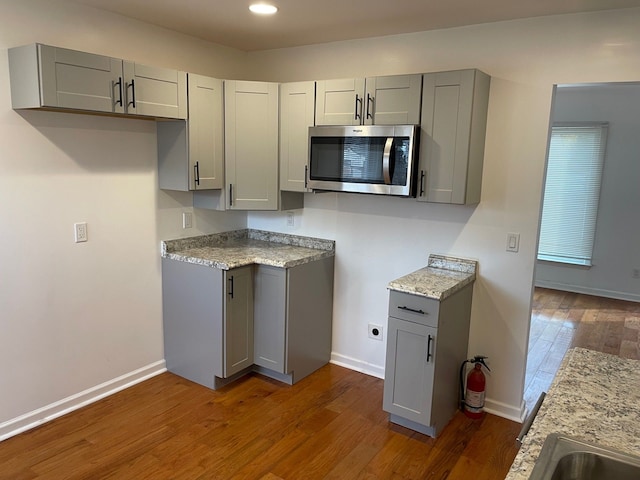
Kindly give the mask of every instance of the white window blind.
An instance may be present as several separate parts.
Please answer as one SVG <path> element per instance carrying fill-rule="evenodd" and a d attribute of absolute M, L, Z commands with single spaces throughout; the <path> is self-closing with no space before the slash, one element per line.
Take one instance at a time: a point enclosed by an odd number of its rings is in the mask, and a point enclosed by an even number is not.
<path fill-rule="evenodd" d="M 604 156 L 608 124 L 581 124 L 556 124 L 552 126 L 542 214 L 538 259 L 550 261 L 591 266 Z"/>

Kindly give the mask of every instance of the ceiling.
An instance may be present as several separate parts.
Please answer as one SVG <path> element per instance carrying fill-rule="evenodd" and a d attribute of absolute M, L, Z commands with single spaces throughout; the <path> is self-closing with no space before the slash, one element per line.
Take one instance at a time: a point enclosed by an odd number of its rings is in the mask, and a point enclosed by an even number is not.
<path fill-rule="evenodd" d="M 249 12 L 248 7 L 252 0 L 71 0 L 77 3 L 109 11 L 244 51 L 253 51 L 413 32 L 532 17 L 633 7 L 640 6 L 640 0 L 486 0 L 482 1 L 474 0 L 273 0 L 269 2 L 279 8 L 279 12 L 272 17 L 258 16 Z"/>

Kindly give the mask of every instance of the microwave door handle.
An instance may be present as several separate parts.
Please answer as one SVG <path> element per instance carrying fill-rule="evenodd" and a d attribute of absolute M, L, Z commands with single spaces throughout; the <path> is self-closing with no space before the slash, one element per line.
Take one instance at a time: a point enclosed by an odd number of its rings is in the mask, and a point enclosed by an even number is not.
<path fill-rule="evenodd" d="M 394 138 L 392 137 L 387 137 L 385 145 L 383 155 L 383 173 L 384 181 L 387 185 L 391 184 L 391 171 L 390 173 L 391 154 L 393 146 Z"/>

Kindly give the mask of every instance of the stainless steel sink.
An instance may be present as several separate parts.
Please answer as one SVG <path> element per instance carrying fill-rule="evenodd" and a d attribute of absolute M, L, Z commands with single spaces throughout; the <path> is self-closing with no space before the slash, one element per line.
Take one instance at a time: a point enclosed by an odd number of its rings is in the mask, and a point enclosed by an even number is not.
<path fill-rule="evenodd" d="M 640 457 L 609 448 L 585 442 L 578 439 L 559 434 L 549 434 L 545 441 L 539 457 L 530 476 L 530 480 L 640 480 Z"/>

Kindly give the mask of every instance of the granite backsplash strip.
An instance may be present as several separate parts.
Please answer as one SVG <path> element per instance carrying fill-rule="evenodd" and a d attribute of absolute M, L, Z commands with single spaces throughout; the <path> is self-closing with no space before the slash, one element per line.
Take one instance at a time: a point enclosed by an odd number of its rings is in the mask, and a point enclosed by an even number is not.
<path fill-rule="evenodd" d="M 476 275 L 477 261 L 438 255 L 431 255 L 428 262 L 428 266 L 390 282 L 387 288 L 391 290 L 423 296 L 441 301 L 457 292 L 469 284 L 475 281 Z"/>
<path fill-rule="evenodd" d="M 580 348 L 574 348 L 568 352 L 518 453 L 506 478 L 510 480 L 525 480 L 529 478 L 547 436 L 552 433 L 564 434 L 591 443 L 620 450 L 635 455 L 640 455 L 640 361 L 628 359 Z"/>
<path fill-rule="evenodd" d="M 335 241 L 329 240 L 268 232 L 257 230 L 246 229 L 236 231 L 165 241 L 161 245 L 162 257 L 174 260 L 197 264 L 226 270 L 252 264 L 268 265 L 277 267 L 288 268 L 333 256 L 335 252 Z"/>
<path fill-rule="evenodd" d="M 429 257 L 427 266 L 430 267 L 443 269 L 465 273 L 476 273 L 477 267 L 477 261 L 455 257 L 431 254 Z"/>

